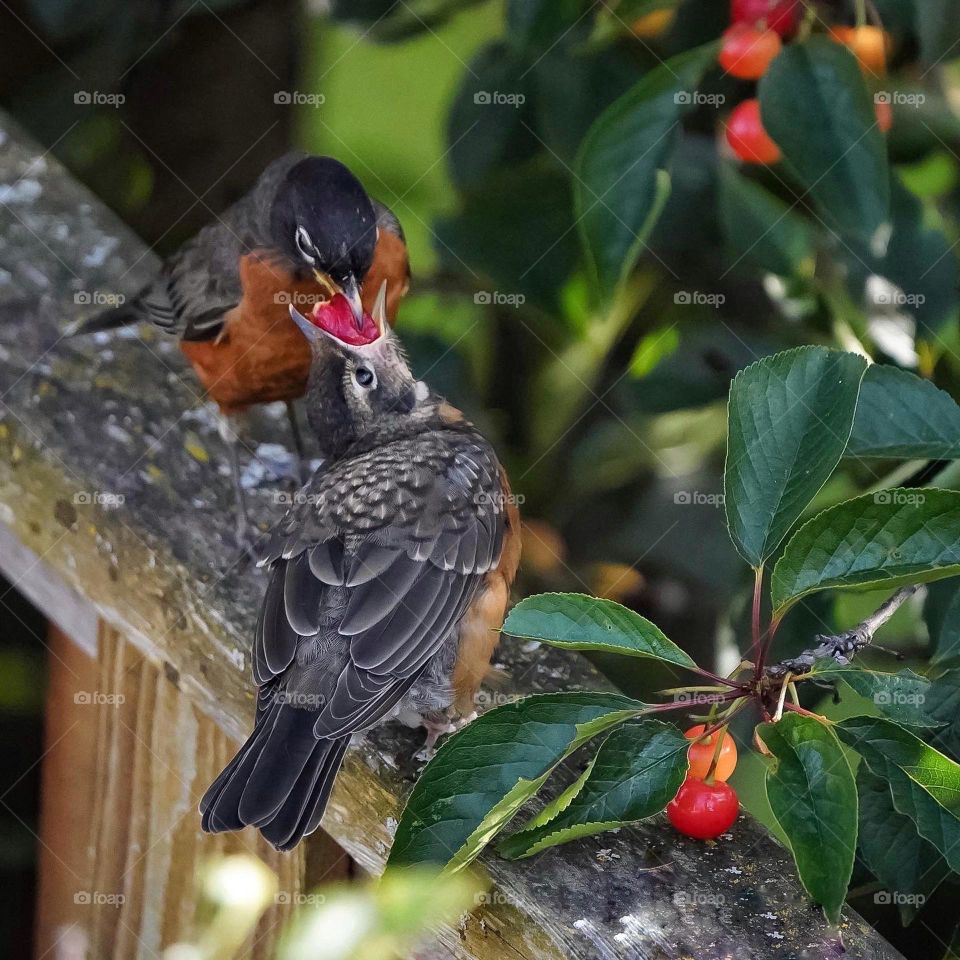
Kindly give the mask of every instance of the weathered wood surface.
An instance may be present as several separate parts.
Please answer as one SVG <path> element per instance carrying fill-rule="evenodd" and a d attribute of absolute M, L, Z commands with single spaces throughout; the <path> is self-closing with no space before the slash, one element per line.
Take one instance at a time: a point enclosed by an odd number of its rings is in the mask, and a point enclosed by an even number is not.
<path fill-rule="evenodd" d="M 63 340 L 62 329 L 86 307 L 74 301 L 133 292 L 156 263 L 129 232 L 9 123 L 0 119 L 0 520 L 59 577 L 83 596 L 230 737 L 246 732 L 254 708 L 247 653 L 263 576 L 239 565 L 231 537 L 231 492 L 213 419 L 175 346 L 143 331 L 107 342 Z M 497 885 L 482 908 L 441 939 L 458 958 L 815 958 L 840 956 L 841 942 L 803 895 L 785 851 L 745 815 L 731 838 L 715 846 L 688 842 L 657 822 L 578 842 L 513 865 L 490 856 L 483 861 Z M 408 731 L 390 728 L 374 732 L 352 747 L 323 825 L 365 870 L 381 870 L 402 801 L 416 771 L 411 759 L 419 738 Z M 583 658 L 510 643 L 502 653 L 510 677 L 500 695 L 605 686 Z M 848 911 L 841 925 L 847 958 L 891 958 L 899 955 L 856 915 Z M 283 483 L 265 484 L 253 497 L 257 515 L 265 522 L 282 510 L 274 501 Z M 251 430 L 284 444 L 287 430 L 278 412 L 257 416 Z"/>
<path fill-rule="evenodd" d="M 176 689 L 162 670 L 108 626 L 100 627 L 97 659 L 92 658 L 56 627 L 49 632 L 50 670 L 43 773 L 37 937 L 37 956 L 58 955 L 51 949 L 69 927 L 85 938 L 91 957 L 157 957 L 163 946 L 189 938 L 195 931 L 195 905 L 199 898 L 199 869 L 205 859 L 241 851 L 262 859 L 278 875 L 278 893 L 244 948 L 244 956 L 256 960 L 273 958 L 280 933 L 303 894 L 304 849 L 284 857 L 255 835 L 240 834 L 205 837 L 196 831 L 196 797 L 238 746 Z M 337 863 L 327 858 L 326 880 L 339 879 Z"/>

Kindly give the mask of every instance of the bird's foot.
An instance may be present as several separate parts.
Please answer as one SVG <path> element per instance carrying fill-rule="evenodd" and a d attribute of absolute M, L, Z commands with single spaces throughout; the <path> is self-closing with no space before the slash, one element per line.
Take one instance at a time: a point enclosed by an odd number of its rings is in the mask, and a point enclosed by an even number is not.
<path fill-rule="evenodd" d="M 426 731 L 423 747 L 415 755 L 415 759 L 426 762 L 432 758 L 436 751 L 436 743 L 440 736 L 456 732 L 458 728 L 444 712 L 431 712 L 421 716 L 421 722 Z"/>

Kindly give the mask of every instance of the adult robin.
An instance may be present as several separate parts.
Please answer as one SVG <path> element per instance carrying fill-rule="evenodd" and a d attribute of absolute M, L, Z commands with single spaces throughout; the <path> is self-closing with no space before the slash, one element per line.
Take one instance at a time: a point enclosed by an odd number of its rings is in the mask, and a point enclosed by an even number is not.
<path fill-rule="evenodd" d="M 457 718 L 469 716 L 498 638 L 520 553 L 519 519 L 505 474 L 488 442 L 462 414 L 413 378 L 399 343 L 386 324 L 381 300 L 373 312 L 378 334 L 368 343 L 350 344 L 337 336 L 327 309 L 297 321 L 313 345 L 313 361 L 306 400 L 308 419 L 326 458 L 264 545 L 261 562 L 271 570 L 253 645 L 253 675 L 259 691 L 253 733 L 202 798 L 203 830 L 217 833 L 254 825 L 278 849 L 287 851 L 318 826 L 351 735 L 389 719 L 427 726 L 429 744 Z"/>
<path fill-rule="evenodd" d="M 314 307 L 334 302 L 360 333 L 383 280 L 388 281 L 387 317 L 392 321 L 409 282 L 409 265 L 404 236 L 398 220 L 387 207 L 371 198 L 345 165 L 332 158 L 289 153 L 270 164 L 250 192 L 170 257 L 152 281 L 125 303 L 80 323 L 73 333 L 93 333 L 146 320 L 176 338 L 207 392 L 225 416 L 239 414 L 254 404 L 285 400 L 301 465 L 304 459 L 293 401 L 303 396 L 310 366 L 310 347 L 289 317 L 288 306 L 293 302 Z M 238 536 L 245 541 L 249 528 L 237 449 L 238 438 L 230 420 L 221 416 L 221 432 L 228 445 L 236 490 Z"/>

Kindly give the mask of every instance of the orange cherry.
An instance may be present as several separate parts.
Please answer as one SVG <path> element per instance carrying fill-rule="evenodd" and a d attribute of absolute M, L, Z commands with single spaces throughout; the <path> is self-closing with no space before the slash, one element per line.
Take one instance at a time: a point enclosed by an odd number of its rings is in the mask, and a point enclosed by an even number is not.
<path fill-rule="evenodd" d="M 731 735 L 725 730 L 716 732 L 704 739 L 692 744 L 688 750 L 689 765 L 688 777 L 706 779 L 711 765 L 716 747 L 716 738 L 719 734 L 722 739 L 716 768 L 714 772 L 714 779 L 721 781 L 727 781 L 737 765 L 737 747 Z M 706 728 L 704 724 L 698 724 L 687 730 L 684 735 L 688 739 L 696 739 Z"/>
<path fill-rule="evenodd" d="M 773 164 L 778 162 L 782 155 L 780 149 L 767 133 L 762 124 L 759 101 L 755 98 L 743 101 L 734 109 L 727 120 L 725 133 L 727 141 L 736 156 L 744 162 L 760 164 Z"/>
<path fill-rule="evenodd" d="M 772 60 L 779 54 L 782 48 L 782 42 L 779 34 L 772 30 L 762 30 L 746 23 L 738 23 L 730 27 L 724 32 L 721 49 L 718 59 L 720 65 L 728 74 L 741 79 L 755 80 L 763 76 Z"/>
<path fill-rule="evenodd" d="M 879 75 L 885 74 L 887 59 L 891 44 L 890 35 L 880 28 L 873 26 L 852 27 L 848 26 L 834 26 L 829 33 L 833 40 L 847 46 L 856 57 L 861 68 L 866 74 Z"/>

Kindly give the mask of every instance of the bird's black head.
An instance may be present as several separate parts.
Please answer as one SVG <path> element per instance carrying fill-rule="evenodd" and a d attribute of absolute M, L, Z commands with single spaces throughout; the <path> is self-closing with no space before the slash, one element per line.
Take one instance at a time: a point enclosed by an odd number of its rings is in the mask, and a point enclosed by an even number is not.
<path fill-rule="evenodd" d="M 274 243 L 302 273 L 313 274 L 332 296 L 341 292 L 350 303 L 358 325 L 363 321 L 359 287 L 372 262 L 377 238 L 376 214 L 370 198 L 361 184 L 345 165 L 332 158 L 311 156 L 298 161 L 288 172 L 279 186 L 270 211 L 270 228 Z"/>

